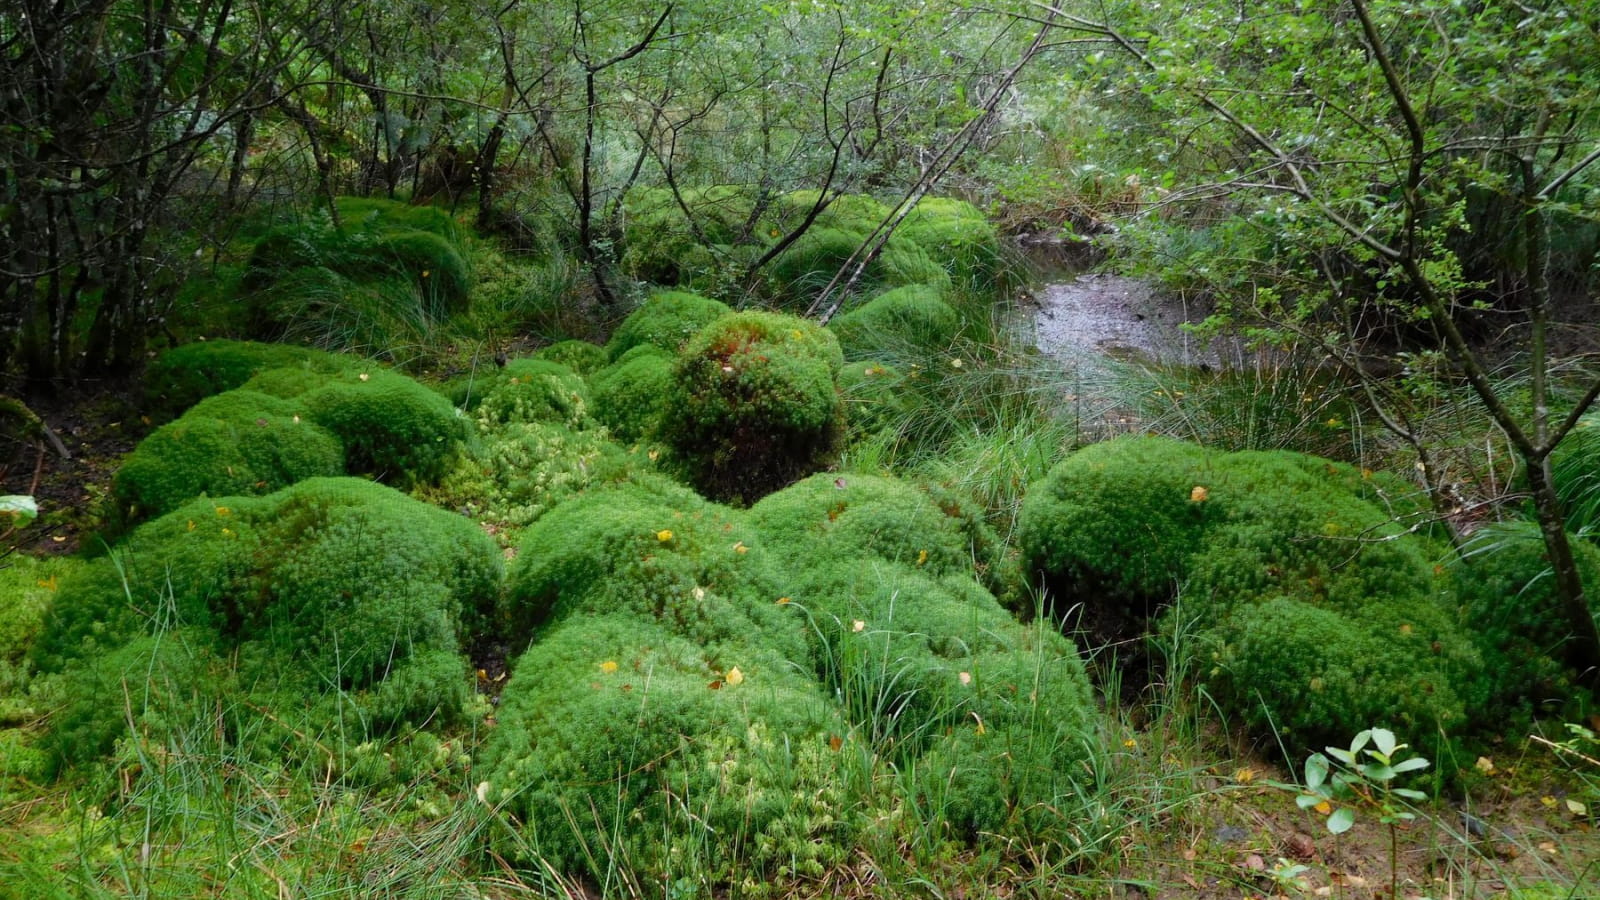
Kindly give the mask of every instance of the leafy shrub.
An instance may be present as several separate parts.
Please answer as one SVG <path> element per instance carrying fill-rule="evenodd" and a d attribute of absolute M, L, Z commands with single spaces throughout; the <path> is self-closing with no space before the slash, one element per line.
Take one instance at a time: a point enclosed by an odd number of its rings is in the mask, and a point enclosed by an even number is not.
<path fill-rule="evenodd" d="M 878 361 L 847 362 L 841 369 L 837 378 L 851 439 L 856 439 L 892 426 L 906 414 L 908 407 L 903 395 L 905 377 L 893 367 Z"/>
<path fill-rule="evenodd" d="M 334 433 L 344 445 L 347 471 L 373 475 L 384 481 L 404 486 L 437 479 L 455 448 L 467 436 L 467 424 L 445 398 L 409 378 L 386 370 L 374 368 L 361 371 L 347 371 L 323 378 L 306 378 L 297 373 L 267 372 L 248 383 L 246 387 L 295 398 L 303 404 L 310 420 Z"/>
<path fill-rule="evenodd" d="M 701 330 L 679 355 L 661 424 L 661 435 L 692 482 L 711 498 L 752 500 L 821 467 L 833 451 L 841 430 L 843 412 L 834 380 L 843 362 L 835 338 L 809 321 L 772 313 L 747 312 L 727 315 Z"/>
<path fill-rule="evenodd" d="M 607 350 L 612 360 L 617 361 L 630 350 L 642 344 L 649 344 L 676 354 L 699 330 L 730 311 L 726 304 L 691 293 L 679 291 L 665 291 L 653 295 L 625 318 L 612 335 L 607 345 Z"/>
<path fill-rule="evenodd" d="M 514 641 L 544 621 L 593 616 L 623 616 L 651 624 L 705 647 L 752 646 L 796 664 L 808 659 L 800 620 L 777 604 L 781 588 L 754 531 L 730 511 L 707 502 L 657 476 L 590 492 L 550 510 L 526 531 L 508 585 L 505 617 Z"/>
<path fill-rule="evenodd" d="M 921 350 L 942 350 L 950 345 L 960 328 L 960 319 L 954 308 L 943 301 L 938 290 L 926 284 L 913 284 L 890 290 L 832 320 L 828 326 L 839 340 L 843 352 L 849 357 L 866 357 L 885 351 L 903 351 L 909 348 Z"/>
<path fill-rule="evenodd" d="M 205 399 L 175 421 L 159 428 L 141 442 L 116 471 L 112 484 L 119 524 L 126 525 L 167 512 L 200 495 L 218 497 L 267 494 L 309 477 L 344 474 L 344 448 L 332 433 L 300 415 L 306 410 L 298 403 L 249 390 L 233 390 Z"/>
<path fill-rule="evenodd" d="M 1574 695 L 1574 678 L 1563 662 L 1563 645 L 1570 637 L 1570 629 L 1555 589 L 1554 576 L 1538 526 L 1530 521 L 1489 525 L 1475 533 L 1448 565 L 1461 607 L 1461 618 L 1483 659 L 1481 673 L 1489 698 L 1481 716 L 1485 722 L 1504 721 L 1509 714 Z M 1573 550 L 1591 610 L 1600 617 L 1600 549 L 1574 538 Z"/>
<path fill-rule="evenodd" d="M 598 371 L 591 379 L 594 417 L 608 427 L 618 440 L 628 443 L 652 437 L 673 383 L 675 358 L 655 345 L 646 343 L 632 348 L 609 366 Z"/>
<path fill-rule="evenodd" d="M 271 369 L 297 369 L 316 374 L 330 374 L 362 364 L 356 360 L 308 348 L 287 345 L 227 340 L 215 340 L 189 343 L 168 350 L 155 359 L 146 370 L 144 382 L 146 408 L 173 414 L 180 413 L 206 397 L 239 387 L 256 375 Z"/>
<path fill-rule="evenodd" d="M 587 341 L 579 340 L 562 340 L 536 351 L 535 358 L 550 361 L 565 366 L 581 376 L 589 377 L 602 368 L 609 362 L 609 355 L 603 347 Z"/>
<path fill-rule="evenodd" d="M 614 861 L 655 885 L 679 879 L 695 882 L 695 889 L 715 894 L 732 884 L 749 893 L 774 877 L 818 877 L 844 858 L 854 835 L 846 812 L 854 798 L 845 788 L 834 743 L 845 730 L 815 686 L 784 667 L 751 662 L 736 654 L 711 654 L 644 622 L 603 617 L 571 621 L 552 630 L 521 657 L 503 693 L 496 726 L 482 755 L 486 798 L 508 810 L 520 840 L 502 850 L 514 859 L 602 879 Z"/>
<path fill-rule="evenodd" d="M 128 646 L 133 660 L 179 628 L 194 637 L 190 644 L 235 648 L 249 664 L 241 677 L 254 686 L 288 685 L 288 703 L 304 707 L 304 697 L 344 690 L 358 693 L 370 727 L 460 716 L 464 683 L 432 683 L 433 676 L 460 675 L 439 654 L 457 655 L 464 628 L 478 628 L 492 608 L 500 580 L 501 558 L 496 546 L 472 522 L 363 480 L 314 478 L 268 496 L 196 501 L 138 528 L 108 556 L 91 561 L 61 585 L 31 656 L 43 671 L 65 671 L 72 697 L 90 692 L 77 683 L 104 677 L 94 660 Z M 407 679 L 386 689 L 382 685 L 393 676 Z M 120 723 L 119 706 L 105 714 Z"/>

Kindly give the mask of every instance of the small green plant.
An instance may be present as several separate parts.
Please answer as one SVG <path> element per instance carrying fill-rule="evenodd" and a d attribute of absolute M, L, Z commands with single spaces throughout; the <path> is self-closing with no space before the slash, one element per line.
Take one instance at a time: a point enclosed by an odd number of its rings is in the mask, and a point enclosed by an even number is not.
<path fill-rule="evenodd" d="M 1399 742 L 1393 732 L 1383 728 L 1371 728 L 1358 733 L 1347 748 L 1327 746 L 1327 755 L 1313 752 L 1304 763 L 1305 783 L 1302 787 L 1279 784 L 1273 786 L 1298 791 L 1297 804 L 1302 810 L 1312 810 L 1324 816 L 1327 830 L 1336 835 L 1347 832 L 1355 823 L 1358 810 L 1366 810 L 1389 830 L 1390 897 L 1398 897 L 1398 828 L 1417 817 L 1410 804 L 1428 799 L 1424 792 L 1397 785 L 1401 775 L 1427 769 L 1431 763 L 1426 757 L 1401 752 L 1408 750 L 1408 745 Z"/>

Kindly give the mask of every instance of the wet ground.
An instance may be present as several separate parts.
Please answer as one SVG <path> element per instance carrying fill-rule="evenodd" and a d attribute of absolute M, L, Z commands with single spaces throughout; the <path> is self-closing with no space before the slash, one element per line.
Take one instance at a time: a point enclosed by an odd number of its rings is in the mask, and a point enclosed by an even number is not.
<path fill-rule="evenodd" d="M 1146 281 L 1116 274 L 1087 273 L 1062 281 L 1040 285 L 1031 294 L 1035 343 L 1043 353 L 1070 361 L 1083 361 L 1086 355 L 1100 355 L 1116 359 L 1191 365 L 1220 365 L 1219 354 L 1209 341 L 1190 334 L 1180 326 L 1204 320 L 1206 311 L 1160 291 Z"/>

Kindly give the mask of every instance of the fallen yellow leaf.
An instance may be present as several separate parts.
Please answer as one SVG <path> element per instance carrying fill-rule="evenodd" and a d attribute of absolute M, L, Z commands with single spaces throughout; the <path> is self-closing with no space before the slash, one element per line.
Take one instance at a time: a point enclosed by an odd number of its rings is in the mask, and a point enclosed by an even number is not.
<path fill-rule="evenodd" d="M 657 532 L 655 537 L 661 542 L 666 542 L 671 541 L 674 535 L 672 531 L 664 529 Z"/>
<path fill-rule="evenodd" d="M 612 660 L 605 660 L 598 666 L 603 673 L 611 674 L 618 670 L 618 664 Z"/>
<path fill-rule="evenodd" d="M 739 667 L 735 666 L 728 670 L 725 677 L 726 684 L 730 686 L 737 686 L 743 682 L 744 676 Z"/>
<path fill-rule="evenodd" d="M 1190 496 L 1191 502 L 1205 502 L 1209 496 L 1209 492 L 1207 488 L 1203 486 L 1197 485 L 1192 488 Z"/>

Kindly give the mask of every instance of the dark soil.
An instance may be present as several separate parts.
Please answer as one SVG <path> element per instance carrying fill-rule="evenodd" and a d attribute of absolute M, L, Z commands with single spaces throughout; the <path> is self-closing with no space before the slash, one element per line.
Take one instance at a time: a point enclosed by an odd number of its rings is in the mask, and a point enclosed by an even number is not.
<path fill-rule="evenodd" d="M 32 495 L 41 510 L 38 520 L 7 542 L 35 555 L 74 554 L 94 542 L 112 477 L 122 458 L 152 429 L 152 423 L 140 413 L 138 384 L 132 380 L 87 382 L 49 397 L 27 399 L 29 408 L 59 440 L 67 453 L 64 457 L 48 438 L 0 432 L 0 494 Z"/>

